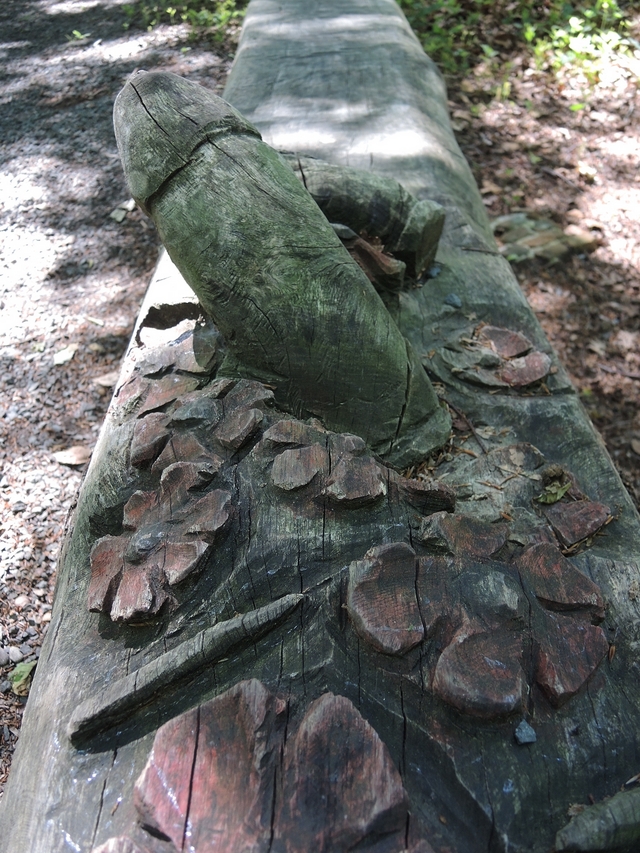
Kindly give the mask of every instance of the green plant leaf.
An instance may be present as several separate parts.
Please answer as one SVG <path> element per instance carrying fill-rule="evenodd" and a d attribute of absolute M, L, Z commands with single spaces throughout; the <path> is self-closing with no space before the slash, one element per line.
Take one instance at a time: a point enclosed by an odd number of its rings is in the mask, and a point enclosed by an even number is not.
<path fill-rule="evenodd" d="M 569 481 L 563 484 L 556 480 L 547 485 L 541 495 L 536 498 L 537 501 L 544 504 L 553 504 L 559 501 L 568 492 L 571 487 L 571 482 Z"/>
<path fill-rule="evenodd" d="M 12 686 L 12 692 L 22 696 L 28 693 L 30 685 L 32 670 L 36 667 L 37 661 L 18 663 L 9 675 L 9 679 Z"/>

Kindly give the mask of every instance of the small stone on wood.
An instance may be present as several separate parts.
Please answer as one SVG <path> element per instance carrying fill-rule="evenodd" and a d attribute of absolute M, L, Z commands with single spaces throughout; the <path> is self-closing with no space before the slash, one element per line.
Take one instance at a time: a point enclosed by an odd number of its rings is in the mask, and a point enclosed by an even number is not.
<path fill-rule="evenodd" d="M 526 720 L 522 720 L 518 725 L 515 731 L 514 735 L 516 742 L 520 745 L 535 743 L 537 740 L 537 735 L 534 729 Z"/>

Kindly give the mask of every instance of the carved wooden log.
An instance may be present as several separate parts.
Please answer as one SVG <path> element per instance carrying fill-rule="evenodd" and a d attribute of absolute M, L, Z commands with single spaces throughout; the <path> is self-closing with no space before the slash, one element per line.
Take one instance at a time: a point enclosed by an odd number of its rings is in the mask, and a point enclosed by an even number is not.
<path fill-rule="evenodd" d="M 219 131 L 205 146 L 241 144 L 282 176 L 283 161 L 261 144 L 248 121 L 275 147 L 331 163 L 354 166 L 399 182 L 414 199 L 439 203 L 447 214 L 431 277 L 417 287 L 397 286 L 395 325 L 337 240 L 378 237 L 374 253 L 392 245 L 387 220 L 374 232 L 370 205 L 326 227 L 290 170 L 286 175 L 287 197 L 322 239 L 395 341 L 405 336 L 456 412 L 476 425 L 469 442 L 454 441 L 428 480 L 403 477 L 370 452 L 381 434 L 356 416 L 348 432 L 323 409 L 315 419 L 303 375 L 269 370 L 276 392 L 259 381 L 271 355 L 249 356 L 205 316 L 166 257 L 157 271 L 74 515 L 63 553 L 50 633 L 40 659 L 9 784 L 1 808 L 0 850 L 159 853 L 163 851 L 410 851 L 414 853 L 533 851 L 637 849 L 637 791 L 619 789 L 636 776 L 640 762 L 637 658 L 639 521 L 613 467 L 491 238 L 480 197 L 448 126 L 444 87 L 392 0 L 252 0 L 226 96 L 247 119 L 206 96 L 179 105 L 197 134 L 214 120 Z M 178 229 L 163 206 L 168 155 L 186 155 L 184 177 L 192 180 L 192 142 L 146 134 L 154 155 L 131 185 L 169 234 Z M 364 200 L 374 198 L 376 180 L 329 169 L 330 198 L 341 199 L 341 181 L 355 181 Z M 179 246 L 174 253 L 206 300 L 195 260 Z M 156 94 L 169 100 L 186 90 L 173 83 Z M 273 248 L 265 222 L 251 237 Z M 280 237 L 278 252 L 289 258 L 292 241 Z M 323 298 L 332 288 L 321 275 L 318 286 Z M 212 232 L 224 226 L 213 211 Z"/>

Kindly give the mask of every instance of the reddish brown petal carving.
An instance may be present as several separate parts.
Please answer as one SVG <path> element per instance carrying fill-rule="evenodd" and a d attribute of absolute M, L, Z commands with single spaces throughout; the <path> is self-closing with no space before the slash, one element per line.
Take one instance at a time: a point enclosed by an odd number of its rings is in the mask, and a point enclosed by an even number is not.
<path fill-rule="evenodd" d="M 134 530 L 138 528 L 146 514 L 153 511 L 158 505 L 158 497 L 157 492 L 153 491 L 146 492 L 140 491 L 135 491 L 124 507 L 123 522 L 123 526 L 125 530 Z"/>
<path fill-rule="evenodd" d="M 157 346 L 136 363 L 143 375 L 147 376 L 166 371 L 170 368 L 175 368 L 180 371 L 199 374 L 208 373 L 216 357 L 216 350 L 215 346 L 208 347 L 205 353 L 199 352 L 199 362 L 196 358 L 193 345 L 194 341 L 193 332 L 181 336 L 176 341 L 165 343 L 162 347 Z"/>
<path fill-rule="evenodd" d="M 338 434 L 334 433 L 329 433 L 329 448 L 332 459 L 335 463 L 339 457 L 345 454 L 349 454 L 353 456 L 358 456 L 365 450 L 366 445 L 363 439 L 359 436 L 353 434 L 347 433 Z"/>
<path fill-rule="evenodd" d="M 186 518 L 187 522 L 186 534 L 196 534 L 206 542 L 213 543 L 216 534 L 224 528 L 231 516 L 231 494 L 222 490 L 213 490 L 202 497 L 197 503 L 189 506 Z"/>
<path fill-rule="evenodd" d="M 276 447 L 290 445 L 308 445 L 316 443 L 322 443 L 326 440 L 327 434 L 321 429 L 302 422 L 297 420 L 290 419 L 286 419 L 278 422 L 266 430 L 263 437 L 266 443 Z"/>
<path fill-rule="evenodd" d="M 209 462 L 217 472 L 222 466 L 224 461 L 221 457 L 205 448 L 191 432 L 174 434 L 168 442 L 164 449 L 152 466 L 151 472 L 162 471 L 170 465 L 180 461 L 184 462 L 200 460 Z"/>
<path fill-rule="evenodd" d="M 402 850 L 406 825 L 407 801 L 400 777 L 385 746 L 373 729 L 346 698 L 328 693 L 322 696 L 309 707 L 295 736 L 287 741 L 284 759 L 284 790 L 276 812 L 275 842 L 278 848 L 290 853 L 326 853 L 351 850 L 370 836 L 389 835 L 389 850 Z M 397 849 L 390 841 L 397 838 Z"/>
<path fill-rule="evenodd" d="M 519 332 L 498 327 L 487 325 L 482 328 L 478 336 L 479 340 L 484 343 L 488 343 L 495 352 L 503 358 L 508 359 L 524 355 L 532 349 L 533 345 L 527 337 Z"/>
<path fill-rule="evenodd" d="M 215 432 L 215 436 L 224 447 L 234 452 L 240 449 L 257 431 L 263 419 L 263 414 L 260 410 L 253 408 L 247 410 L 243 409 L 233 412 L 225 418 L 221 425 Z"/>
<path fill-rule="evenodd" d="M 500 370 L 500 378 L 512 387 L 524 387 L 542 379 L 548 374 L 551 367 L 551 358 L 545 353 L 534 351 L 525 356 L 507 361 Z"/>
<path fill-rule="evenodd" d="M 136 422 L 131 445 L 130 458 L 131 464 L 135 467 L 142 467 L 152 462 L 163 449 L 169 437 L 168 425 L 169 419 L 167 415 L 160 413 L 152 413 Z"/>
<path fill-rule="evenodd" d="M 161 608 L 167 599 L 167 595 L 162 586 L 164 555 L 164 547 L 148 557 L 146 564 L 138 565 L 132 565 L 125 563 L 122 576 L 110 610 L 111 619 L 116 622 L 140 623 L 146 621 L 150 615 L 157 613 Z"/>
<path fill-rule="evenodd" d="M 365 505 L 373 502 L 387 493 L 387 487 L 383 473 L 372 457 L 356 458 L 346 456 L 339 461 L 332 472 L 324 492 L 331 502 L 341 505 L 356 507 Z"/>
<path fill-rule="evenodd" d="M 88 593 L 88 609 L 93 612 L 109 612 L 115 595 L 124 565 L 124 554 L 128 541 L 123 537 L 106 536 L 96 541 L 92 549 L 90 557 L 91 571 L 91 578 Z"/>
<path fill-rule="evenodd" d="M 234 383 L 233 388 L 228 392 L 224 398 L 225 413 L 228 415 L 235 409 L 248 409 L 254 407 L 259 404 L 271 402 L 274 397 L 273 391 L 257 381 L 251 380 L 243 379 Z"/>
<path fill-rule="evenodd" d="M 329 465 L 329 456 L 326 448 L 318 443 L 300 448 L 285 450 L 275 458 L 272 469 L 271 478 L 274 485 L 279 488 L 288 491 L 300 488 L 311 482 L 317 474 L 327 472 Z"/>
<path fill-rule="evenodd" d="M 201 853 L 236 853 L 241 850 L 266 851 L 270 842 L 276 746 L 279 742 L 277 717 L 286 707 L 257 680 L 243 682 L 210 702 L 167 723 L 158 730 L 149 760 L 135 787 L 135 804 L 145 824 L 167 836 L 178 850 L 188 849 Z"/>
<path fill-rule="evenodd" d="M 402 655 L 421 642 L 425 634 L 416 597 L 416 555 L 412 548 L 404 543 L 393 543 L 376 547 L 367 552 L 362 560 L 352 562 L 350 566 L 347 609 L 354 626 L 360 636 L 378 650 L 387 654 Z"/>
<path fill-rule="evenodd" d="M 532 588 L 541 604 L 549 609 L 556 610 L 587 609 L 598 620 L 604 619 L 604 602 L 599 588 L 562 555 L 556 546 L 549 544 L 536 544 L 524 551 L 516 562 L 516 566 L 524 578 Z"/>
<path fill-rule="evenodd" d="M 597 668 L 608 651 L 609 646 L 604 633 L 600 627 L 580 622 L 573 618 L 547 613 L 539 633 L 535 678 L 553 705 L 560 706 L 577 693 Z"/>
<path fill-rule="evenodd" d="M 569 547 L 596 533 L 607 521 L 611 515 L 609 507 L 601 503 L 589 501 L 579 501 L 575 502 L 561 501 L 543 510 L 545 515 L 555 532 L 562 545 Z"/>
<path fill-rule="evenodd" d="M 198 569 L 211 546 L 202 541 L 184 542 L 175 542 L 167 541 L 165 549 L 164 575 L 171 586 L 178 584 L 197 569 Z"/>
<path fill-rule="evenodd" d="M 172 518 L 191 501 L 194 497 L 190 492 L 202 487 L 211 481 L 216 472 L 216 467 L 206 459 L 201 461 L 187 462 L 177 462 L 167 467 L 162 473 L 160 483 L 163 500 L 170 496 L 171 507 L 177 508 L 177 512 L 172 510 L 171 514 Z"/>
<path fill-rule="evenodd" d="M 118 406 L 123 406 L 143 398 L 148 391 L 151 384 L 151 380 L 143 379 L 136 370 L 131 377 L 122 385 L 116 389 L 115 397 Z"/>
<path fill-rule="evenodd" d="M 491 523 L 463 515 L 454 515 L 444 512 L 438 512 L 422 520 L 418 536 L 423 543 L 434 550 L 461 556 L 489 557 L 496 553 L 506 542 L 509 528 L 503 523 Z"/>
<path fill-rule="evenodd" d="M 404 500 L 412 506 L 422 515 L 429 515 L 441 511 L 452 513 L 455 508 L 455 492 L 444 484 L 433 481 L 428 481 L 413 479 L 399 478 L 397 482 L 400 493 Z"/>
<path fill-rule="evenodd" d="M 185 424 L 192 424 L 203 423 L 212 429 L 218 424 L 222 417 L 223 411 L 223 402 L 206 395 L 200 395 L 197 399 L 187 402 L 182 403 L 178 408 L 174 410 L 171 416 L 171 423 L 176 425 Z"/>
<path fill-rule="evenodd" d="M 525 676 L 520 663 L 522 652 L 522 638 L 520 634 L 496 630 L 493 634 L 479 633 L 468 636 L 463 635 L 456 639 L 444 650 L 437 663 L 432 688 L 444 701 L 465 713 L 488 719 L 496 718 L 523 710 L 527 692 Z"/>
<path fill-rule="evenodd" d="M 159 379 L 150 381 L 148 389 L 138 413 L 139 417 L 158 409 L 177 399 L 183 395 L 192 391 L 198 387 L 198 380 L 179 374 L 169 374 Z"/>
<path fill-rule="evenodd" d="M 183 843 L 187 829 L 188 810 L 192 784 L 192 774 L 198 742 L 200 712 L 204 710 L 204 706 L 181 715 L 165 724 L 157 731 L 150 756 L 134 788 L 134 801 L 137 809 L 146 824 L 170 838 L 178 850 L 183 850 Z"/>

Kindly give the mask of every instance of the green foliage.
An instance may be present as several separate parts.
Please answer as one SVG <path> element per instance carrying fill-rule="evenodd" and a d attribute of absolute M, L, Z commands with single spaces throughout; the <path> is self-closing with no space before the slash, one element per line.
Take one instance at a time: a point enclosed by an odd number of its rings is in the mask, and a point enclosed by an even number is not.
<path fill-rule="evenodd" d="M 67 41 L 72 41 L 77 40 L 79 41 L 84 40 L 91 36 L 91 33 L 83 33 L 78 30 L 73 30 L 71 35 L 66 35 Z"/>
<path fill-rule="evenodd" d="M 17 695 L 23 696 L 28 694 L 31 681 L 32 672 L 38 662 L 34 661 L 26 663 L 24 662 L 17 664 L 9 676 L 13 692 Z"/>
<path fill-rule="evenodd" d="M 537 501 L 544 504 L 553 504 L 561 500 L 571 487 L 571 482 L 562 483 L 558 480 L 554 480 L 546 486 L 541 495 L 536 498 Z"/>
<path fill-rule="evenodd" d="M 630 43 L 626 36 L 628 17 L 616 0 L 579 0 L 575 4 L 562 0 L 544 0 L 534 3 L 522 0 L 403 0 L 397 0 L 427 52 L 447 74 L 463 75 L 480 61 L 505 60 L 512 53 L 523 48 L 532 53 L 537 63 L 559 68 L 569 64 L 588 65 L 613 53 L 628 51 Z"/>
<path fill-rule="evenodd" d="M 221 41 L 229 34 L 230 29 L 243 18 L 248 0 L 186 0 L 186 2 L 177 2 L 170 0 L 138 0 L 134 3 L 123 7 L 127 19 L 124 25 L 126 29 L 132 26 L 141 26 L 151 29 L 161 23 L 188 23 L 196 30 L 205 31 L 211 34 L 216 40 Z"/>

